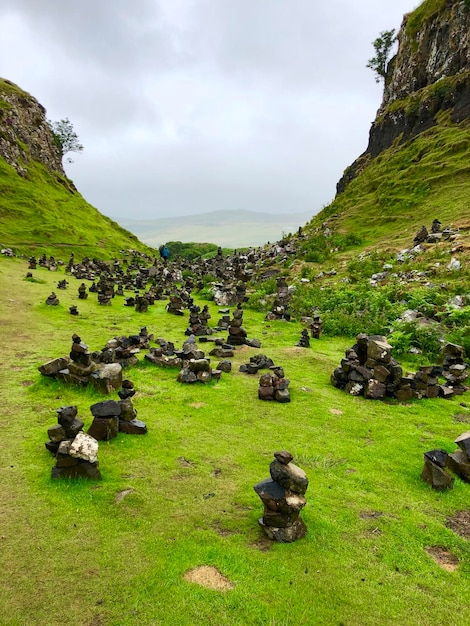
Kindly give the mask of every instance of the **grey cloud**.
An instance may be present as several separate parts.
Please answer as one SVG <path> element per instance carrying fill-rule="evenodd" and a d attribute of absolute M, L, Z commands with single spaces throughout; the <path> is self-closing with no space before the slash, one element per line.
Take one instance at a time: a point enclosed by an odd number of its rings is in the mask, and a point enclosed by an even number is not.
<path fill-rule="evenodd" d="M 332 0 L 327 3 L 304 0 L 130 0 L 0 0 L 0 53 L 3 74 L 39 98 L 52 119 L 70 117 L 85 148 L 68 170 L 83 195 L 104 213 L 119 216 L 171 215 L 234 208 L 282 212 L 312 210 L 312 215 L 334 196 L 335 184 L 346 167 L 366 148 L 368 128 L 380 103 L 381 90 L 365 66 L 372 51 L 371 43 L 380 30 L 399 26 L 403 13 L 413 8 L 409 0 L 396 0 L 394 4 L 379 5 L 375 0 Z"/>

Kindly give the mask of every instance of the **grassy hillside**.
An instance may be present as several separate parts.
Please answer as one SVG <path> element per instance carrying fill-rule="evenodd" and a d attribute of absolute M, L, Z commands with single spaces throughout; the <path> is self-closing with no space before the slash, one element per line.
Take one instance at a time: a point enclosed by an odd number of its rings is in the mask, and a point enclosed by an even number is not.
<path fill-rule="evenodd" d="M 0 78 L 0 246 L 13 248 L 17 253 L 34 254 L 53 254 L 64 258 L 73 250 L 79 256 L 98 256 L 104 258 L 116 256 L 121 249 L 149 250 L 136 237 L 108 218 L 102 215 L 82 198 L 69 179 L 64 175 L 59 154 L 45 116 L 45 110 L 32 96 L 10 81 Z"/>
<path fill-rule="evenodd" d="M 364 164 L 361 172 L 336 199 L 309 222 L 304 231 L 306 238 L 303 242 L 300 257 L 306 260 L 319 258 L 323 262 L 327 256 L 331 264 L 337 264 L 357 256 L 360 252 L 378 250 L 393 253 L 401 249 L 412 247 L 415 234 L 423 224 L 430 228 L 433 219 L 438 218 L 444 226 L 452 226 L 459 230 L 461 240 L 465 247 L 464 254 L 466 259 L 470 243 L 470 166 L 468 162 L 468 150 L 470 146 L 470 125 L 464 123 L 459 125 L 453 124 L 443 115 L 441 123 L 404 144 L 393 146 L 371 161 Z M 328 225 L 332 232 L 330 242 L 326 241 L 321 226 L 324 221 L 334 216 Z M 316 254 L 323 248 L 328 248 L 328 254 L 320 255 Z"/>
<path fill-rule="evenodd" d="M 38 162 L 28 162 L 29 179 L 19 177 L 14 168 L 0 158 L 0 246 L 10 247 L 19 253 L 29 254 L 54 254 L 66 259 L 72 250 L 78 257 L 85 256 L 108 258 L 118 255 L 121 249 L 136 249 L 144 251 L 149 249 L 133 235 L 88 204 L 78 192 L 69 190 L 66 181 L 54 176 Z"/>

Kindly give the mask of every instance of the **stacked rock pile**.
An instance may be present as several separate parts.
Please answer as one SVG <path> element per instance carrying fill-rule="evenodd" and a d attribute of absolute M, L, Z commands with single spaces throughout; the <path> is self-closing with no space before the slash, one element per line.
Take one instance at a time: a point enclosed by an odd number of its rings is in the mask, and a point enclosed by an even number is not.
<path fill-rule="evenodd" d="M 55 455 L 56 463 L 52 470 L 51 478 L 86 478 L 96 480 L 101 480 L 101 475 L 97 458 L 98 450 L 98 441 L 82 431 L 84 422 L 77 417 L 77 406 L 64 406 L 57 410 L 58 418 L 58 424 L 48 429 L 49 441 L 45 444 L 47 449 Z"/>
<path fill-rule="evenodd" d="M 245 344 L 246 339 L 247 335 L 246 330 L 242 327 L 243 321 L 243 310 L 240 304 L 234 309 L 232 319 L 229 326 L 229 336 L 226 343 L 236 346 Z"/>
<path fill-rule="evenodd" d="M 175 294 L 171 294 L 169 302 L 166 306 L 166 311 L 169 313 L 180 316 L 184 316 L 184 310 L 185 304 L 180 296 Z"/>
<path fill-rule="evenodd" d="M 323 326 L 323 321 L 320 316 L 319 314 L 314 314 L 310 326 L 311 334 L 312 338 L 318 339 L 320 338 Z"/>
<path fill-rule="evenodd" d="M 276 366 L 270 367 L 271 372 L 261 375 L 259 380 L 258 397 L 260 400 L 275 401 L 282 403 L 290 402 L 290 394 L 288 388 L 290 381 L 284 377 L 284 371 L 282 367 Z"/>
<path fill-rule="evenodd" d="M 445 379 L 447 383 L 447 386 L 451 388 L 454 394 L 459 395 L 466 391 L 465 385 L 463 384 L 468 377 L 468 366 L 464 360 L 464 351 L 463 347 L 452 343 L 448 343 L 443 347 L 444 359 L 442 370 L 442 375 Z"/>
<path fill-rule="evenodd" d="M 55 293 L 56 292 L 51 292 L 51 293 L 46 299 L 46 304 L 52 306 L 57 306 L 60 302 L 58 298 Z"/>
<path fill-rule="evenodd" d="M 285 277 L 279 277 L 277 280 L 277 293 L 271 311 L 266 314 L 265 320 L 269 321 L 278 320 L 283 320 L 290 321 L 291 316 L 288 310 L 288 304 L 291 297 Z"/>
<path fill-rule="evenodd" d="M 96 363 L 93 359 L 87 345 L 81 339 L 77 334 L 72 335 L 72 347 L 69 357 L 61 357 L 50 361 L 42 365 L 38 368 L 39 372 L 43 375 L 55 378 L 66 384 L 86 385 L 91 384 L 97 388 L 101 393 L 110 393 L 117 390 L 121 386 L 122 380 L 122 366 L 118 363 L 112 362 L 108 363 L 104 361 L 100 363 Z M 94 358 L 102 353 L 93 353 Z"/>
<path fill-rule="evenodd" d="M 189 309 L 189 326 L 184 333 L 188 336 L 192 334 L 196 336 L 207 335 L 212 334 L 212 331 L 207 324 L 208 319 L 211 317 L 206 304 L 201 312 L 201 308 L 197 305 L 192 304 Z"/>
<path fill-rule="evenodd" d="M 93 416 L 93 421 L 87 433 L 98 441 L 107 441 L 118 436 L 119 428 L 119 417 L 121 413 L 121 408 L 118 402 L 114 400 L 108 400 L 96 403 L 91 406 L 90 410 Z"/>
<path fill-rule="evenodd" d="M 251 357 L 250 356 L 249 363 L 240 365 L 239 370 L 240 372 L 250 374 L 255 374 L 261 369 L 268 369 L 274 366 L 274 363 L 272 359 L 263 354 L 258 354 Z"/>
<path fill-rule="evenodd" d="M 235 346 L 227 343 L 221 338 L 217 338 L 215 341 L 215 346 L 209 353 L 210 356 L 214 356 L 220 358 L 225 359 L 233 357 L 235 353 Z"/>
<path fill-rule="evenodd" d="M 386 396 L 396 397 L 401 403 L 416 398 L 429 398 L 442 397 L 447 398 L 465 391 L 464 381 L 467 377 L 467 367 L 463 359 L 463 347 L 448 343 L 443 349 L 445 355 L 444 366 L 421 366 L 416 373 L 403 376 L 402 368 L 391 355 L 392 348 L 384 336 L 360 334 L 356 338 L 356 344 L 346 351 L 339 367 L 334 370 L 331 379 L 333 385 L 353 395 L 361 395 L 373 399 L 382 399 Z M 439 384 L 439 375 L 446 377 L 446 384 Z"/>
<path fill-rule="evenodd" d="M 137 419 L 137 412 L 133 405 L 132 396 L 135 392 L 131 381 L 123 381 L 123 387 L 118 393 L 120 401 L 108 400 L 96 403 L 91 406 L 90 410 L 93 416 L 93 421 L 87 433 L 99 441 L 103 440 L 107 441 L 116 437 L 120 431 L 127 434 L 143 434 L 147 433 L 147 428 L 145 423 Z"/>
<path fill-rule="evenodd" d="M 159 344 L 159 348 L 151 347 L 149 353 L 144 356 L 145 360 L 155 365 L 166 367 L 182 368 L 182 358 L 175 356 L 175 347 L 173 342 L 167 341 L 162 338 L 159 338 L 155 341 Z"/>
<path fill-rule="evenodd" d="M 243 327 L 243 310 L 241 307 L 241 303 L 238 303 L 236 308 L 233 312 L 233 316 L 229 326 L 229 336 L 227 340 L 227 343 L 233 346 L 241 345 L 245 345 L 256 348 L 260 348 L 261 344 L 260 340 L 255 338 L 249 339 L 248 340 L 246 331 Z"/>
<path fill-rule="evenodd" d="M 149 301 L 148 297 L 144 295 L 137 295 L 135 299 L 135 308 L 136 312 L 143 313 L 144 313 L 148 311 Z"/>
<path fill-rule="evenodd" d="M 192 359 L 183 361 L 183 367 L 179 373 L 177 379 L 179 382 L 186 383 L 193 383 L 197 382 L 206 383 L 212 380 L 219 380 L 221 376 L 221 370 L 211 368 L 209 359 L 203 358 L 198 359 Z"/>
<path fill-rule="evenodd" d="M 432 486 L 432 488 L 439 491 L 452 488 L 454 483 L 454 479 L 451 472 L 455 474 L 465 482 L 470 483 L 470 430 L 459 436 L 455 441 L 459 448 L 452 453 L 447 453 L 447 451 L 441 449 L 437 449 L 424 453 L 424 467 L 421 476 L 424 482 Z"/>
<path fill-rule="evenodd" d="M 139 362 L 137 356 L 142 349 L 148 349 L 153 336 L 148 334 L 146 327 L 143 327 L 138 334 L 127 336 L 115 337 L 107 342 L 103 350 L 93 353 L 93 358 L 97 363 L 116 364 L 120 364 L 123 368 L 135 365 Z"/>
<path fill-rule="evenodd" d="M 78 289 L 78 295 L 79 299 L 84 300 L 85 300 L 88 298 L 88 294 L 87 289 L 85 283 L 82 282 Z"/>
<path fill-rule="evenodd" d="M 264 507 L 263 517 L 258 522 L 261 527 L 269 538 L 282 543 L 292 542 L 305 536 L 307 529 L 299 513 L 306 503 L 304 495 L 308 487 L 308 478 L 302 469 L 292 463 L 293 457 L 290 452 L 284 450 L 274 453 L 275 460 L 270 464 L 270 478 L 265 479 L 253 487 L 263 503 Z"/>
<path fill-rule="evenodd" d="M 296 345 L 298 347 L 303 347 L 307 348 L 310 347 L 310 343 L 308 330 L 307 329 L 303 329 L 301 333 L 301 337 Z"/>

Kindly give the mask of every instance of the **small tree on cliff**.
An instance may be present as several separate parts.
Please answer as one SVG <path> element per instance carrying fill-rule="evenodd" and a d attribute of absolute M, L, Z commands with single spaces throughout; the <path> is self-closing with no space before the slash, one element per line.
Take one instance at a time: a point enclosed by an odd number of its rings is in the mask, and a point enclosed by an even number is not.
<path fill-rule="evenodd" d="M 54 142 L 62 158 L 69 152 L 79 152 L 83 151 L 83 145 L 80 144 L 77 134 L 74 130 L 73 125 L 68 118 L 53 122 L 48 120 L 48 124 L 53 136 Z M 72 159 L 68 158 L 66 163 L 73 163 Z"/>
<path fill-rule="evenodd" d="M 377 83 L 386 79 L 387 67 L 394 44 L 397 40 L 395 29 L 380 32 L 379 38 L 378 36 L 373 43 L 376 54 L 371 59 L 370 58 L 366 67 L 371 68 L 375 73 L 375 80 Z"/>

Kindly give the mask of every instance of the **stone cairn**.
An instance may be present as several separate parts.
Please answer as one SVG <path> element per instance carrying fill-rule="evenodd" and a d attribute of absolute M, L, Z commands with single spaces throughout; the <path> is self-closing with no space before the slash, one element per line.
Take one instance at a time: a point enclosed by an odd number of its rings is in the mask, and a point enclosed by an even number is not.
<path fill-rule="evenodd" d="M 316 339 L 320 339 L 320 338 L 322 331 L 323 325 L 323 321 L 320 316 L 319 314 L 314 314 L 313 319 L 310 325 L 311 334 L 312 338 Z"/>
<path fill-rule="evenodd" d="M 88 294 L 87 289 L 85 283 L 82 282 L 78 289 L 78 298 L 81 300 L 85 300 L 88 298 Z"/>
<path fill-rule="evenodd" d="M 72 337 L 72 345 L 69 357 L 61 357 L 52 360 L 40 366 L 38 369 L 42 375 L 54 378 L 66 384 L 84 385 L 91 384 L 97 388 L 101 393 L 110 393 L 117 390 L 121 386 L 122 380 L 122 366 L 118 363 L 113 362 L 105 363 L 107 362 L 98 363 L 94 360 L 88 348 L 87 344 L 83 343 L 78 335 L 74 334 Z M 96 358 L 102 353 L 93 353 L 93 357 Z"/>
<path fill-rule="evenodd" d="M 442 397 L 447 398 L 464 392 L 466 388 L 463 384 L 468 375 L 462 347 L 455 344 L 448 344 L 442 349 L 445 356 L 444 366 L 421 366 L 415 374 L 403 375 L 402 368 L 391 355 L 392 348 L 384 336 L 377 335 L 369 336 L 363 333 L 356 336 L 356 344 L 346 351 L 339 367 L 334 370 L 331 379 L 333 385 L 355 396 L 362 395 L 371 399 L 382 399 L 386 396 L 396 397 L 401 403 L 413 399 Z M 438 379 L 441 374 L 446 380 L 446 384 L 440 384 Z"/>
<path fill-rule="evenodd" d="M 265 319 L 266 321 L 281 320 L 289 321 L 292 317 L 288 311 L 288 304 L 291 297 L 285 277 L 279 277 L 277 280 L 277 293 L 273 305 L 272 310 L 266 314 Z"/>
<path fill-rule="evenodd" d="M 31 256 L 28 261 L 28 269 L 36 269 L 37 267 L 37 261 L 35 256 Z"/>
<path fill-rule="evenodd" d="M 124 380 L 122 384 L 122 388 L 118 391 L 119 401 L 121 412 L 119 416 L 119 431 L 128 434 L 143 434 L 147 433 L 147 428 L 145 423 L 137 419 L 137 411 L 133 405 L 132 398 L 136 392 L 133 383 L 129 380 Z"/>
<path fill-rule="evenodd" d="M 199 382 L 206 383 L 212 380 L 219 380 L 221 376 L 221 370 L 213 370 L 210 365 L 210 359 L 205 358 L 204 352 L 198 349 L 194 335 L 192 335 L 184 342 L 182 351 L 176 351 L 176 356 L 180 358 L 182 363 L 182 368 L 178 375 L 177 380 L 183 383 L 192 383 Z"/>
<path fill-rule="evenodd" d="M 246 339 L 247 335 L 246 330 L 242 327 L 243 321 L 243 310 L 239 303 L 234 310 L 232 319 L 229 326 L 229 336 L 226 343 L 236 346 L 245 344 Z"/>
<path fill-rule="evenodd" d="M 206 304 L 201 312 L 200 306 L 192 304 L 189 309 L 189 327 L 186 329 L 185 334 L 198 336 L 205 335 L 212 335 L 212 329 L 207 324 L 208 319 L 211 317 Z"/>
<path fill-rule="evenodd" d="M 184 315 L 185 304 L 183 300 L 180 296 L 176 294 L 171 294 L 169 302 L 165 307 L 167 312 L 175 315 L 182 316 Z"/>
<path fill-rule="evenodd" d="M 270 465 L 270 478 L 265 479 L 253 487 L 264 505 L 263 517 L 258 520 L 259 525 L 270 539 L 283 543 L 288 543 L 304 537 L 308 531 L 299 513 L 306 503 L 304 495 L 308 487 L 308 478 L 302 469 L 292 463 L 293 457 L 290 452 L 285 450 L 273 453 L 275 458 Z"/>
<path fill-rule="evenodd" d="M 74 316 L 79 315 L 79 313 L 77 305 L 71 305 L 69 308 L 69 313 Z"/>
<path fill-rule="evenodd" d="M 140 313 L 144 313 L 148 311 L 149 301 L 149 299 L 144 295 L 137 295 L 135 299 L 135 311 Z"/>
<path fill-rule="evenodd" d="M 67 289 L 68 281 L 65 279 L 61 280 L 59 280 L 57 284 L 57 288 L 62 290 L 66 290 Z"/>
<path fill-rule="evenodd" d="M 446 379 L 447 387 L 451 389 L 455 395 L 460 395 L 466 391 L 466 386 L 463 384 L 468 376 L 468 366 L 464 360 L 465 356 L 463 347 L 452 343 L 447 343 L 443 348 L 444 360 L 442 368 L 442 376 Z"/>
<path fill-rule="evenodd" d="M 290 394 L 288 388 L 290 381 L 285 378 L 283 368 L 278 366 L 271 366 L 269 373 L 262 374 L 259 380 L 258 397 L 260 400 L 275 401 L 282 403 L 290 402 Z"/>
<path fill-rule="evenodd" d="M 197 382 L 206 383 L 212 380 L 220 380 L 221 374 L 221 370 L 213 370 L 210 365 L 210 360 L 205 358 L 200 359 L 193 359 L 183 362 L 183 367 L 179 373 L 177 378 L 178 382 L 185 383 L 195 383 Z"/>
<path fill-rule="evenodd" d="M 175 351 L 176 349 L 174 343 L 158 337 L 155 341 L 159 344 L 159 348 L 151 347 L 148 353 L 144 357 L 145 360 L 155 365 L 172 368 L 181 368 L 183 362 L 181 358 L 176 355 Z"/>
<path fill-rule="evenodd" d="M 98 441 L 83 431 L 83 421 L 77 417 L 77 406 L 64 406 L 57 410 L 58 418 L 58 424 L 48 429 L 49 440 L 45 444 L 47 449 L 55 455 L 56 463 L 52 470 L 51 478 L 84 478 L 96 480 L 102 480 L 97 457 L 98 451 Z"/>
<path fill-rule="evenodd" d="M 470 483 L 470 431 L 467 431 L 458 437 L 455 442 L 459 447 L 452 453 L 447 453 L 447 451 L 441 449 L 437 449 L 424 453 L 424 467 L 421 476 L 422 480 L 436 490 L 440 491 L 453 488 L 454 479 L 450 472 L 455 474 L 465 482 Z"/>
<path fill-rule="evenodd" d="M 91 406 L 90 410 L 93 416 L 93 421 L 87 433 L 99 441 L 103 440 L 107 441 L 116 437 L 120 431 L 129 434 L 147 434 L 147 428 L 145 423 L 137 419 L 137 412 L 133 405 L 131 398 L 128 394 L 128 387 L 123 387 L 119 393 L 120 401 L 108 400 L 96 403 Z M 132 384 L 129 380 L 126 384 Z M 124 398 L 120 397 L 124 394 Z"/>
<path fill-rule="evenodd" d="M 250 356 L 249 363 L 240 365 L 239 370 L 240 372 L 250 374 L 256 374 L 261 369 L 268 369 L 274 366 L 274 363 L 272 359 L 263 354 L 258 354 L 251 357 Z"/>
<path fill-rule="evenodd" d="M 60 302 L 55 292 L 51 292 L 51 294 L 47 297 L 46 301 L 45 301 L 47 305 L 54 306 L 55 306 L 59 305 L 59 301 Z"/>
<path fill-rule="evenodd" d="M 309 336 L 308 329 L 303 329 L 301 333 L 301 337 L 296 345 L 298 347 L 302 347 L 306 348 L 310 347 L 310 341 Z"/>
<path fill-rule="evenodd" d="M 249 339 L 248 340 L 246 331 L 243 327 L 243 310 L 239 302 L 233 312 L 233 316 L 228 328 L 229 336 L 226 343 L 233 346 L 241 345 L 245 345 L 256 348 L 261 348 L 261 341 L 255 338 Z"/>

